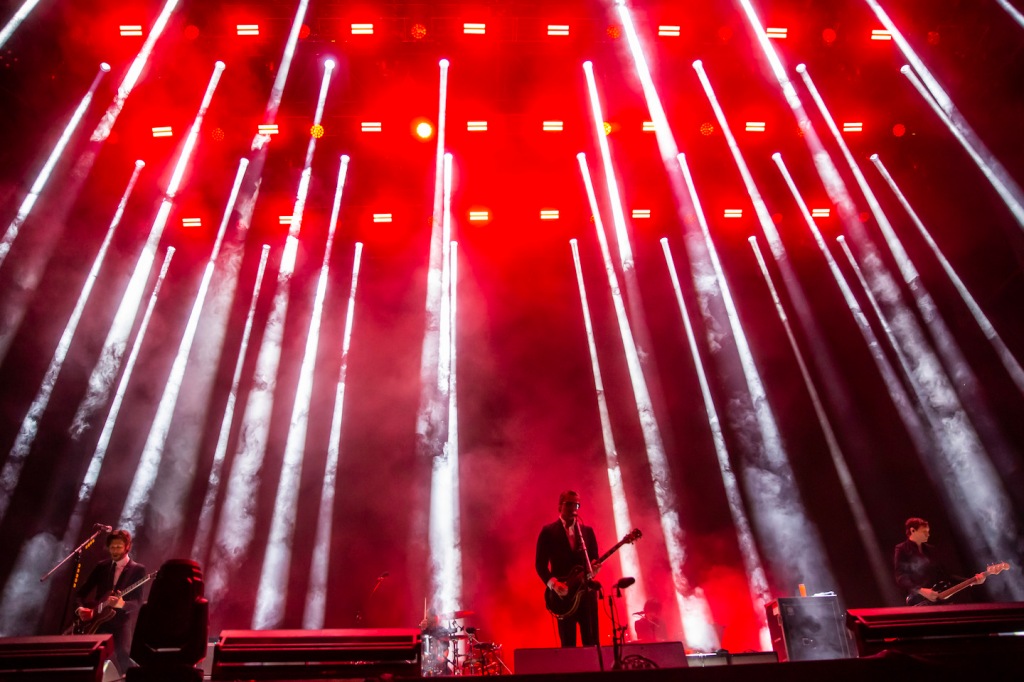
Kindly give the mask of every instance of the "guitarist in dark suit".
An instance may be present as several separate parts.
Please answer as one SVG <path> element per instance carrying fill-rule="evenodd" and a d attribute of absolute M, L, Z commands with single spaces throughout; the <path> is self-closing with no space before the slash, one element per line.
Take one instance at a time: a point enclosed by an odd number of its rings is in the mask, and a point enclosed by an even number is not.
<path fill-rule="evenodd" d="M 145 567 L 131 559 L 128 554 L 131 544 L 131 534 L 126 530 L 118 529 L 108 535 L 106 543 L 110 558 L 99 562 L 78 589 L 76 616 L 85 625 L 112 609 L 114 615 L 95 630 L 99 633 L 109 633 L 113 635 L 115 658 L 119 670 L 123 675 L 130 663 L 130 651 L 135 619 L 143 601 L 143 590 L 137 589 L 122 598 L 117 592 L 147 577 Z"/>
<path fill-rule="evenodd" d="M 943 583 L 958 582 L 963 578 L 950 575 L 933 553 L 932 547 L 927 542 L 930 536 L 930 526 L 924 518 L 912 517 L 905 522 L 905 532 L 908 539 L 896 546 L 894 556 L 895 579 L 898 585 L 907 593 L 907 604 L 914 604 L 924 601 L 936 604 L 939 600 L 939 592 L 935 587 Z M 975 584 L 984 583 L 987 573 L 979 573 L 975 578 Z"/>
<path fill-rule="evenodd" d="M 563 598 L 572 597 L 570 590 L 576 587 L 563 582 L 575 567 L 582 567 L 585 579 L 587 557 L 591 558 L 590 573 L 595 574 L 601 565 L 595 560 L 599 555 L 596 537 L 593 529 L 578 522 L 580 498 L 575 491 L 564 491 L 559 498 L 559 519 L 543 527 L 537 541 L 535 566 L 539 577 L 551 591 Z M 583 646 L 592 646 L 598 644 L 598 619 L 597 594 L 583 582 L 577 587 L 584 592 L 578 607 L 572 614 L 558 620 L 558 631 L 562 647 L 575 647 L 577 642 L 576 633 L 578 625 Z"/>

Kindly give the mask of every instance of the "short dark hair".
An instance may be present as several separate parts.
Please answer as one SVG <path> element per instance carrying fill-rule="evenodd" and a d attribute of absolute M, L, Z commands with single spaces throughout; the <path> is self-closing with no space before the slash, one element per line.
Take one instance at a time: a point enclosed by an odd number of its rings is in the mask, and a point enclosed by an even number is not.
<path fill-rule="evenodd" d="M 578 493 L 572 490 L 566 490 L 561 493 L 559 497 L 559 508 L 571 497 L 579 497 Z"/>
<path fill-rule="evenodd" d="M 917 517 L 911 517 L 906 520 L 905 525 L 905 534 L 909 537 L 910 534 L 920 528 L 925 526 L 929 526 L 929 522 L 923 518 Z"/>
<path fill-rule="evenodd" d="M 127 549 L 131 547 L 132 539 L 130 532 L 125 529 L 116 529 L 109 534 L 106 540 L 106 545 L 108 548 L 114 540 L 119 540 L 123 541 Z"/>

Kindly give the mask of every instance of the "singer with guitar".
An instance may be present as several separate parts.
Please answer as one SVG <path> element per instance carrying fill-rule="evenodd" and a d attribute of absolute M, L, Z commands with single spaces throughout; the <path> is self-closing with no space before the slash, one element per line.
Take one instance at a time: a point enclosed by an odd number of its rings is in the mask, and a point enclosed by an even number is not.
<path fill-rule="evenodd" d="M 950 575 L 934 555 L 931 545 L 927 544 L 930 534 L 930 526 L 924 518 L 912 517 L 905 522 L 905 531 L 907 540 L 896 546 L 894 555 L 895 581 L 907 593 L 907 604 L 914 605 L 921 603 L 940 603 L 940 592 L 934 587 L 950 581 L 956 582 L 961 579 Z M 983 584 L 987 576 L 985 571 L 970 579 L 970 584 Z"/>
<path fill-rule="evenodd" d="M 132 542 L 131 535 L 127 530 L 119 529 L 108 534 L 106 541 L 109 558 L 99 562 L 76 591 L 78 606 L 76 610 L 76 631 L 87 631 L 113 634 L 115 661 L 120 672 L 124 675 L 130 663 L 130 651 L 135 619 L 143 601 L 143 589 L 133 589 L 122 597 L 121 592 L 147 578 L 146 568 L 131 559 L 128 554 Z M 103 621 L 93 630 L 94 621 Z"/>
<path fill-rule="evenodd" d="M 579 522 L 580 497 L 575 491 L 565 491 L 559 495 L 559 519 L 543 527 L 538 538 L 536 550 L 536 571 L 549 590 L 560 598 L 580 597 L 578 604 L 572 613 L 558 620 L 558 629 L 561 647 L 576 647 L 578 626 L 583 647 L 598 644 L 598 612 L 596 592 L 589 588 L 584 579 L 577 587 L 580 593 L 576 595 L 570 595 L 570 585 L 563 581 L 577 567 L 583 567 L 586 574 L 592 578 L 600 568 L 600 562 L 588 560 L 598 556 L 598 546 L 594 530 Z"/>

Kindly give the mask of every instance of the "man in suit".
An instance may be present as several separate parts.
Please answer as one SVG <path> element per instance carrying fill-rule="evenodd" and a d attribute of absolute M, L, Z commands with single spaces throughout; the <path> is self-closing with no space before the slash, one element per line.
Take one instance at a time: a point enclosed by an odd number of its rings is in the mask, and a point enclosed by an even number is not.
<path fill-rule="evenodd" d="M 146 568 L 133 560 L 127 555 L 131 545 L 131 534 L 126 530 L 118 529 L 108 535 L 106 543 L 110 558 L 99 562 L 78 589 L 76 615 L 85 625 L 108 610 L 114 609 L 114 617 L 98 626 L 96 632 L 113 634 L 115 661 L 120 672 L 124 674 L 130 663 L 131 641 L 136 617 L 143 602 L 143 589 L 137 589 L 121 598 L 120 591 L 146 577 Z"/>
<path fill-rule="evenodd" d="M 569 584 L 563 581 L 576 565 L 584 569 L 583 579 L 587 579 L 587 564 L 590 559 L 589 573 L 591 577 L 599 570 L 597 541 L 593 529 L 579 522 L 580 497 L 575 491 L 564 491 L 559 498 L 559 519 L 543 527 L 538 538 L 536 550 L 536 571 L 547 587 L 560 597 L 571 597 Z M 576 631 L 578 626 L 583 647 L 598 644 L 598 620 L 597 593 L 584 581 L 579 587 L 584 593 L 576 610 L 573 614 L 557 621 L 561 647 L 574 647 L 577 643 Z"/>

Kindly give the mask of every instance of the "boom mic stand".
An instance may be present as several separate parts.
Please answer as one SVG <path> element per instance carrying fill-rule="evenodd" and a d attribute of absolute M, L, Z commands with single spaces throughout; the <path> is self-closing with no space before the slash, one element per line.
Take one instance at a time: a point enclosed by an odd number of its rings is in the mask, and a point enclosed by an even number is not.
<path fill-rule="evenodd" d="M 109 527 L 96 523 L 93 534 L 62 559 L 45 574 L 40 577 L 40 582 L 44 582 L 63 565 L 73 559 L 75 568 L 71 578 L 71 583 L 66 598 L 64 613 L 60 625 L 60 632 L 65 632 L 64 621 L 67 617 L 73 594 L 78 585 L 81 566 L 82 553 L 95 542 L 100 533 L 109 532 Z"/>
<path fill-rule="evenodd" d="M 609 614 L 612 626 L 613 663 L 612 670 L 623 670 L 623 665 L 622 649 L 627 626 L 620 626 L 618 619 L 614 599 L 622 597 L 622 590 L 635 583 L 635 578 L 631 577 L 622 577 L 614 586 L 614 596 L 611 594 L 608 595 Z"/>

